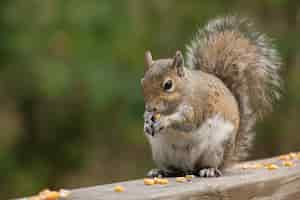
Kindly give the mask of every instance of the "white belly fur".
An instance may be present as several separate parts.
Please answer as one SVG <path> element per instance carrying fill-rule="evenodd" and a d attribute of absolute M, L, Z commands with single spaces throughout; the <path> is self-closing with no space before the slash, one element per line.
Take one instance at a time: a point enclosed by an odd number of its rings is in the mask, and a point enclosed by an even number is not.
<path fill-rule="evenodd" d="M 223 117 L 219 115 L 215 115 L 214 117 L 208 119 L 197 129 L 191 132 L 180 132 L 173 129 L 168 129 L 161 133 L 159 133 L 153 137 L 148 135 L 147 136 L 152 149 L 153 158 L 159 169 L 168 170 L 169 166 L 175 167 L 184 171 L 189 171 L 194 170 L 196 162 L 197 162 L 201 156 L 201 162 L 208 166 L 217 167 L 221 164 L 222 160 L 216 155 L 216 151 L 220 152 L 221 149 L 223 155 L 224 142 L 230 138 L 231 138 L 234 131 L 234 126 L 230 121 L 225 121 Z"/>

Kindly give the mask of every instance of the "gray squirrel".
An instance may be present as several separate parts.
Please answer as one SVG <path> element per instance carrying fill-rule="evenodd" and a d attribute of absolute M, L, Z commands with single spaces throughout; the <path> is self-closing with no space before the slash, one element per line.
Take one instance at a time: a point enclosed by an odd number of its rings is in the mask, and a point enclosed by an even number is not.
<path fill-rule="evenodd" d="M 273 103 L 280 98 L 281 90 L 281 79 L 280 74 L 281 60 L 270 39 L 265 35 L 255 31 L 249 20 L 232 15 L 212 20 L 202 29 L 198 31 L 195 37 L 187 47 L 186 60 L 184 60 L 182 53 L 178 50 L 173 58 L 153 60 L 151 54 L 148 50 L 145 55 L 145 74 L 141 81 L 142 89 L 145 103 L 144 124 L 144 131 L 151 146 L 153 158 L 158 168 L 150 171 L 148 175 L 153 177 L 160 176 L 175 176 L 189 174 L 193 174 L 203 177 L 213 177 L 220 176 L 224 167 L 246 158 L 255 134 L 253 130 L 255 123 L 272 110 Z"/>

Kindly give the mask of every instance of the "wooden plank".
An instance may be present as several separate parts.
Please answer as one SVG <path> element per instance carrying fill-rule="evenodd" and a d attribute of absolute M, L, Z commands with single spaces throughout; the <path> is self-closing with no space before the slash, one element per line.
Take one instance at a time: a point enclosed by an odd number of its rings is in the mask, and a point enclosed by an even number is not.
<path fill-rule="evenodd" d="M 254 163 L 276 163 L 280 169 L 270 170 L 264 168 L 258 169 L 243 169 L 240 167 L 246 163 L 243 163 L 235 166 L 225 171 L 224 177 L 214 178 L 196 178 L 192 179 L 192 182 L 182 183 L 177 183 L 174 178 L 169 178 L 169 184 L 165 185 L 155 185 L 147 186 L 143 184 L 143 179 L 98 186 L 72 190 L 71 195 L 66 199 L 71 200 L 111 200 L 118 199 L 127 200 L 146 199 L 144 200 L 157 199 L 194 200 L 198 199 L 205 200 L 275 200 L 295 200 L 300 199 L 300 161 L 293 161 L 297 164 L 292 167 L 285 167 L 278 158 L 274 158 L 265 160 L 246 162 L 249 164 Z M 118 193 L 113 190 L 116 185 L 121 185 L 127 190 L 124 192 Z"/>

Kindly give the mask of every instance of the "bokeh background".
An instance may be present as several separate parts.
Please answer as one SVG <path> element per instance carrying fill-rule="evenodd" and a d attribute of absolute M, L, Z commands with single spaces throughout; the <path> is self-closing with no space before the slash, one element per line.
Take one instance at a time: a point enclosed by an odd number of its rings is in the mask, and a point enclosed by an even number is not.
<path fill-rule="evenodd" d="M 0 165 L 0 193 L 1 199 L 30 195 L 44 188 L 75 188 L 143 177 L 148 169 L 154 166 L 152 161 L 149 147 L 143 133 L 143 101 L 139 83 L 143 73 L 143 57 L 145 49 L 152 49 L 154 58 L 172 56 L 177 49 L 183 50 L 194 34 L 197 28 L 202 26 L 211 18 L 232 13 L 250 17 L 256 24 L 258 29 L 265 32 L 272 37 L 283 58 L 284 67 L 282 72 L 285 82 L 284 98 L 276 107 L 274 113 L 257 126 L 258 135 L 252 157 L 257 158 L 267 157 L 282 153 L 300 150 L 300 33 L 300 0 L 294 0 L 187 0 L 183 1 L 175 0 L 48 0 L 0 0 Z"/>

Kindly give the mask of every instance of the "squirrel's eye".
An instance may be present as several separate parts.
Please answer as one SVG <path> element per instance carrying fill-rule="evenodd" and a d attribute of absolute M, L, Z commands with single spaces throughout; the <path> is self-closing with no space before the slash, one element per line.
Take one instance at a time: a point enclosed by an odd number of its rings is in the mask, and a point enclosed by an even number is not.
<path fill-rule="evenodd" d="M 170 92 L 173 91 L 173 87 L 174 89 L 173 85 L 173 81 L 169 79 L 170 80 L 166 80 L 163 84 L 163 87 L 164 91 Z"/>

